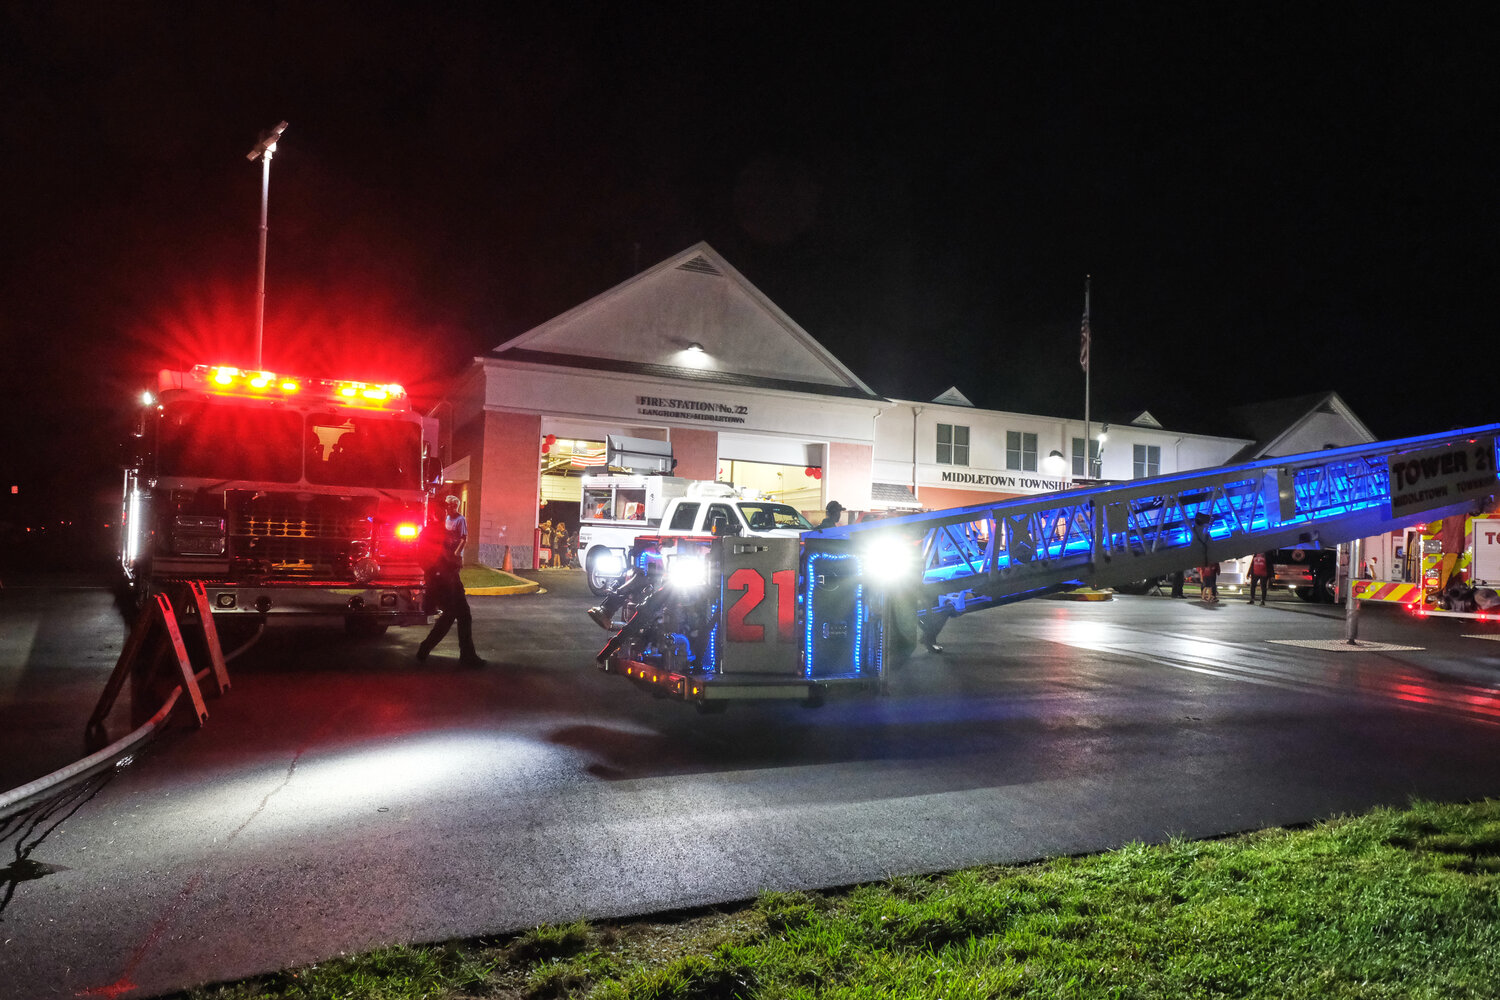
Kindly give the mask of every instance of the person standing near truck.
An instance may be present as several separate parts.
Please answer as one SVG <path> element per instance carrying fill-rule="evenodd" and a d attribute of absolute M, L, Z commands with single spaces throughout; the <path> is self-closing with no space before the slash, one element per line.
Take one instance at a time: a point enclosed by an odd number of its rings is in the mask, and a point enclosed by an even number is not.
<path fill-rule="evenodd" d="M 1219 600 L 1216 581 L 1219 570 L 1218 562 L 1213 562 L 1200 567 L 1200 599 L 1205 603 L 1218 603 Z"/>
<path fill-rule="evenodd" d="M 1265 605 L 1268 591 L 1268 587 L 1271 571 L 1271 553 L 1260 552 L 1255 554 L 1251 559 L 1249 576 L 1250 582 L 1249 603 L 1254 604 L 1257 585 L 1259 586 L 1261 595 L 1261 606 Z"/>

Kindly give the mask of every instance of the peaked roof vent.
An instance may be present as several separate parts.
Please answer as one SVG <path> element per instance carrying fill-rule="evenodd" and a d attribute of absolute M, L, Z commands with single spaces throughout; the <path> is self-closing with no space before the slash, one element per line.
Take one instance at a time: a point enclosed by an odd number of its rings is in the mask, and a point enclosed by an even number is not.
<path fill-rule="evenodd" d="M 722 272 L 701 254 L 677 266 L 678 269 L 716 276 L 723 276 Z"/>

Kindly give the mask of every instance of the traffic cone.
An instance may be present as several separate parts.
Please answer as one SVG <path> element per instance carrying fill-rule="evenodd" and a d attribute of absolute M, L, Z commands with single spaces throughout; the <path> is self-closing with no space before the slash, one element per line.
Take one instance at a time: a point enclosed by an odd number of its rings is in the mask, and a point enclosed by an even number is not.
<path fill-rule="evenodd" d="M 508 573 L 513 573 L 513 563 L 510 546 L 506 546 L 502 566 L 502 571 Z"/>

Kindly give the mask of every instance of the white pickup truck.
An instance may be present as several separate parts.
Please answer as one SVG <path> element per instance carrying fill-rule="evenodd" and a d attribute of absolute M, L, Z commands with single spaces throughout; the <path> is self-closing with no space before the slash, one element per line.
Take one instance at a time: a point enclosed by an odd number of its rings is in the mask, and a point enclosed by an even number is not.
<path fill-rule="evenodd" d="M 586 523 L 580 530 L 580 557 L 590 590 L 598 596 L 607 593 L 625 573 L 630 545 L 640 535 L 693 535 L 706 536 L 751 535 L 767 537 L 795 537 L 814 528 L 799 511 L 789 505 L 770 500 L 745 497 L 732 485 L 714 482 L 696 482 L 688 485 L 684 495 L 669 500 L 656 523 L 645 522 L 625 528 L 617 524 L 610 526 L 607 532 L 590 533 Z"/>

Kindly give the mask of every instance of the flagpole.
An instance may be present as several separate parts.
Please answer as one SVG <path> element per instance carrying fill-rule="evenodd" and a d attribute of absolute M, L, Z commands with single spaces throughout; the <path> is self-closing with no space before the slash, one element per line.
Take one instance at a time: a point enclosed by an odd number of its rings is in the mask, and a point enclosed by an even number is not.
<path fill-rule="evenodd" d="M 1083 440 L 1084 448 L 1084 477 L 1090 479 L 1096 478 L 1091 443 L 1091 417 L 1090 410 L 1091 366 L 1090 362 L 1091 334 L 1089 322 L 1091 276 L 1086 275 L 1085 294 L 1085 301 L 1081 334 L 1080 360 L 1085 374 L 1085 424 Z"/>

